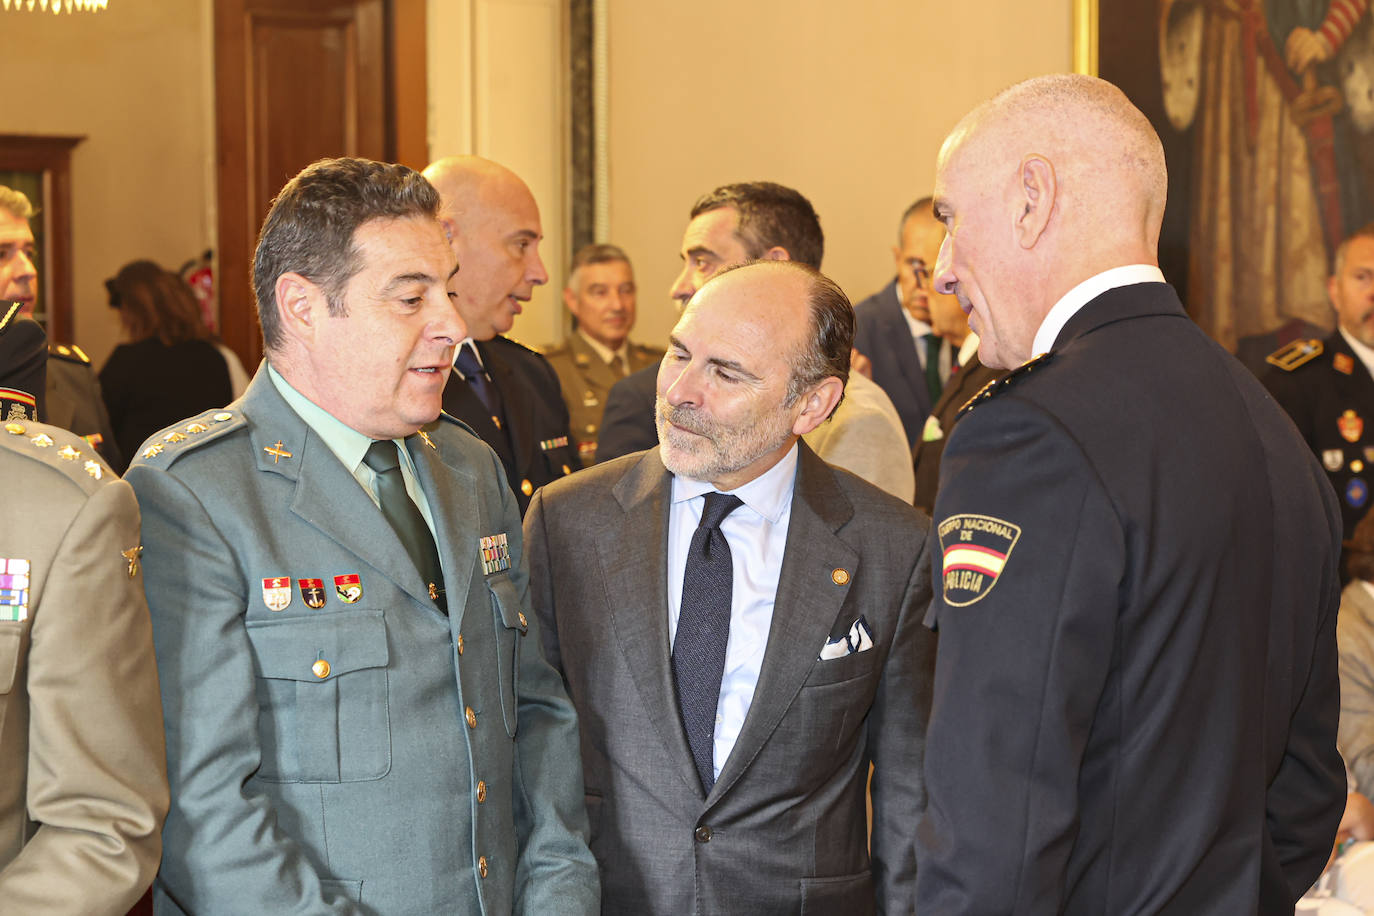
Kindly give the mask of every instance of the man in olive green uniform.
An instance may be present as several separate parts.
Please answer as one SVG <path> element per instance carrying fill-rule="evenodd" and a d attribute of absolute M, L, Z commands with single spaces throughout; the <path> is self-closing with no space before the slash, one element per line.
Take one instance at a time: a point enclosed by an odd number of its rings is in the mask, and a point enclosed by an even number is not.
<path fill-rule="evenodd" d="M 596 462 L 596 444 L 607 394 L 617 381 L 661 360 L 664 350 L 630 342 L 628 336 L 636 320 L 636 290 L 632 267 L 624 250 L 610 244 L 594 244 L 582 247 L 574 257 L 562 297 L 577 325 L 561 346 L 546 349 L 543 353 L 558 375 L 562 396 L 570 414 L 572 431 L 579 441 L 583 467 Z"/>
<path fill-rule="evenodd" d="M 52 916 L 122 916 L 147 888 L 158 865 L 167 799 L 162 721 L 152 641 L 140 567 L 139 513 L 131 488 L 117 478 L 82 439 L 50 425 L 10 420 L 0 424 L 0 475 L 6 493 L 0 503 L 0 912 Z"/>
<path fill-rule="evenodd" d="M 355 159 L 317 161 L 285 185 L 268 213 L 254 259 L 255 290 L 267 358 L 241 400 L 157 433 L 125 475 L 143 506 L 146 573 L 166 722 L 172 800 L 154 901 L 159 914 L 593 914 L 599 905 L 596 867 L 588 848 L 576 719 L 558 675 L 544 660 L 527 598 L 519 513 L 492 451 L 439 407 L 456 346 L 466 331 L 452 300 L 458 266 L 438 220 L 439 195 L 410 168 Z"/>

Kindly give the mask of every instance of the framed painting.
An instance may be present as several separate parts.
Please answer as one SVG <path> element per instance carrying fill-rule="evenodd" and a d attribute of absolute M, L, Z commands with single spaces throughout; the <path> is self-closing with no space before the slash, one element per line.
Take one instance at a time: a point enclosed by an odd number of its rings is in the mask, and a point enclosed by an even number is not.
<path fill-rule="evenodd" d="M 1339 241 L 1374 219 L 1374 28 L 1366 0 L 1074 0 L 1075 68 L 1117 84 L 1151 120 L 1163 141 L 1171 184 L 1160 246 L 1161 266 L 1202 328 L 1249 363 L 1295 336 L 1321 336 L 1333 326 L 1334 316 L 1324 288 Z"/>

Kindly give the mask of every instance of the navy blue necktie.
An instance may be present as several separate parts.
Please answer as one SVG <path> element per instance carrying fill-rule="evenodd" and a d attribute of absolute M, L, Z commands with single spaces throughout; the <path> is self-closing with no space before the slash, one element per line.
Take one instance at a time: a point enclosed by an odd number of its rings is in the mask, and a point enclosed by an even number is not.
<path fill-rule="evenodd" d="M 708 795 L 715 781 L 713 754 L 715 722 L 729 634 L 733 575 L 730 547 L 719 527 L 725 517 L 743 503 L 737 496 L 712 492 L 705 495 L 705 504 L 699 525 L 693 534 L 685 568 L 682 596 L 672 656 L 672 665 L 684 727 L 703 788 Z"/>
<path fill-rule="evenodd" d="M 369 447 L 362 461 L 375 473 L 378 500 L 383 514 L 400 539 L 429 589 L 429 595 L 441 611 L 447 613 L 442 570 L 434 538 L 418 507 L 407 492 L 400 467 L 397 446 L 392 440 L 376 440 Z"/>
<path fill-rule="evenodd" d="M 502 405 L 499 391 L 482 366 L 472 345 L 464 345 L 459 348 L 456 359 L 457 368 L 487 409 L 493 421 L 498 428 L 502 428 Z"/>

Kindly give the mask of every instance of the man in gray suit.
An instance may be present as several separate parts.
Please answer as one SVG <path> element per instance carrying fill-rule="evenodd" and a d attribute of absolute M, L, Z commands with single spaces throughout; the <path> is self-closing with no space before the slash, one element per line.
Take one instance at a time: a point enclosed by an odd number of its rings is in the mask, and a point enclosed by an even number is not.
<path fill-rule="evenodd" d="M 925 804 L 921 764 L 935 637 L 920 624 L 930 597 L 926 517 L 850 473 L 824 464 L 799 438 L 824 421 L 841 399 L 849 365 L 854 314 L 842 291 L 814 269 L 796 262 L 764 261 L 722 271 L 695 293 L 673 332 L 658 378 L 656 412 L 661 446 L 599 465 L 537 492 L 525 520 L 533 603 L 541 619 L 547 656 L 562 672 L 579 713 L 588 806 L 606 913 L 856 914 L 911 911 L 915 880 L 914 825 Z M 872 765 L 872 856 L 866 837 L 864 789 Z"/>
<path fill-rule="evenodd" d="M 169 428 L 148 442 L 127 475 L 144 510 L 144 561 L 166 722 L 172 801 L 154 902 L 159 913 L 383 914 L 596 912 L 599 897 L 579 787 L 576 718 L 555 672 L 543 659 L 528 608 L 518 511 L 492 451 L 439 408 L 454 349 L 466 332 L 451 300 L 457 266 L 437 218 L 439 196 L 420 175 L 402 166 L 342 158 L 314 163 L 285 186 L 265 221 L 255 257 L 254 279 L 267 360 L 240 401 Z"/>

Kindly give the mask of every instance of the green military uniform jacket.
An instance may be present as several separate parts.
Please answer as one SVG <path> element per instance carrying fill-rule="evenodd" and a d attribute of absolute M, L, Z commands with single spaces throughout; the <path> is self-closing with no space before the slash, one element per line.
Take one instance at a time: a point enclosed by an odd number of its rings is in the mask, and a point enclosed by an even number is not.
<path fill-rule="evenodd" d="M 424 914 L 595 913 L 599 899 L 595 864 L 588 850 L 576 719 L 559 677 L 545 661 L 528 607 L 519 515 L 494 453 L 466 428 L 448 419 L 405 441 L 431 512 L 447 590 L 448 617 L 437 609 L 406 550 L 368 494 L 314 430 L 284 400 L 263 368 L 240 401 L 170 428 L 149 441 L 126 474 L 144 508 L 145 563 L 166 718 L 172 802 L 155 900 L 158 913 Z"/>
<path fill-rule="evenodd" d="M 156 871 L 167 801 L 162 721 L 149 621 L 138 557 L 139 513 L 132 491 L 78 437 L 49 425 L 11 421 L 0 426 L 0 475 L 5 491 L 0 503 L 0 912 L 52 916 L 121 916 L 138 900 Z"/>
<path fill-rule="evenodd" d="M 560 346 L 544 350 L 544 356 L 557 372 L 562 396 L 571 417 L 570 428 L 580 444 L 580 452 L 583 466 L 588 467 L 596 461 L 596 446 L 607 396 L 611 387 L 623 377 L 620 371 L 605 362 L 580 333 L 572 332 Z M 629 341 L 627 348 L 630 373 L 660 362 L 665 351 Z"/>

